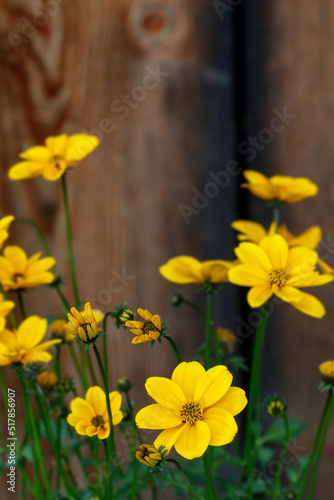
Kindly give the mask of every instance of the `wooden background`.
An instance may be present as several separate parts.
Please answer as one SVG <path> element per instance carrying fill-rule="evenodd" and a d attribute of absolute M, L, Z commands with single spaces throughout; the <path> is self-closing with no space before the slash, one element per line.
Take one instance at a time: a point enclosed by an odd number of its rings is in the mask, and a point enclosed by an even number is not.
<path fill-rule="evenodd" d="M 209 174 L 222 172 L 233 159 L 243 168 L 251 168 L 271 175 L 277 173 L 310 177 L 320 186 L 319 196 L 284 209 L 282 216 L 296 234 L 315 224 L 322 225 L 325 241 L 333 236 L 332 213 L 334 204 L 332 166 L 334 144 L 331 135 L 334 107 L 333 92 L 333 41 L 334 4 L 329 0 L 238 1 L 208 2 L 203 0 L 153 1 L 108 0 L 54 0 L 47 2 L 28 0 L 0 0 L 0 129 L 1 213 L 33 218 L 43 228 L 65 279 L 67 297 L 71 297 L 60 183 L 40 179 L 9 183 L 6 172 L 24 148 L 41 143 L 48 134 L 85 132 L 100 135 L 101 147 L 68 175 L 74 244 L 81 297 L 106 311 L 126 300 L 132 308 L 144 307 L 166 319 L 185 360 L 191 358 L 203 337 L 203 327 L 193 313 L 171 311 L 166 299 L 174 287 L 160 277 L 157 267 L 175 255 L 190 254 L 202 259 L 232 259 L 235 236 L 229 226 L 233 218 L 251 218 L 267 223 L 271 219 L 263 204 L 238 188 L 243 176 L 230 175 L 230 182 L 185 222 L 180 211 L 180 203 L 193 207 L 194 197 L 212 180 Z M 334 356 L 332 285 L 315 291 L 329 310 L 324 320 L 312 320 L 285 304 L 271 317 L 264 366 L 267 392 L 285 394 L 290 414 L 308 422 L 308 430 L 298 442 L 308 453 L 325 397 L 317 392 L 319 363 Z M 132 346 L 129 332 L 110 329 L 109 354 L 112 381 L 125 374 L 137 383 L 133 398 L 145 403 L 143 381 L 150 375 L 169 376 L 176 363 L 168 346 Z M 237 330 L 239 317 L 248 318 L 244 291 L 227 285 L 216 300 L 216 322 Z M 61 313 L 55 292 L 35 289 L 26 300 L 30 313 L 43 315 Z M 334 435 L 332 428 L 321 465 L 318 494 L 327 499 L 333 489 Z M 41 248 L 31 228 L 15 225 L 9 242 L 21 244 L 29 254 Z M 285 109 L 296 117 L 269 140 L 266 131 L 274 114 Z M 260 141 L 254 158 L 239 146 L 251 136 Z M 240 353 L 250 356 L 253 337 L 240 342 Z M 130 277 L 111 290 L 110 280 L 119 273 Z M 152 72 L 158 75 L 156 88 L 143 91 L 144 82 L 154 83 Z M 329 264 L 334 265 L 333 249 L 326 250 Z M 195 297 L 193 286 L 185 289 L 190 299 Z M 64 356 L 63 363 L 71 370 L 70 361 Z M 5 370 L 8 383 L 11 379 L 10 369 Z"/>

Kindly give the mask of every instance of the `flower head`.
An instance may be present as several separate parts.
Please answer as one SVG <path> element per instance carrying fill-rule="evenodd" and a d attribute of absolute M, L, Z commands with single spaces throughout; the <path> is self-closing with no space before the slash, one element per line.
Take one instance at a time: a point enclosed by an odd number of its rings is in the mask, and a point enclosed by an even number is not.
<path fill-rule="evenodd" d="M 58 381 L 58 377 L 54 372 L 48 371 L 44 370 L 46 371 L 43 371 L 37 375 L 36 380 L 38 383 L 44 390 L 49 391 L 53 389 L 57 383 Z"/>
<path fill-rule="evenodd" d="M 2 217 L 0 220 L 0 251 L 2 248 L 4 243 L 7 239 L 9 235 L 8 234 L 8 230 L 10 225 L 13 221 L 14 220 L 14 216 L 10 215 L 8 216 Z"/>
<path fill-rule="evenodd" d="M 145 385 L 147 392 L 157 403 L 148 406 L 139 411 L 136 417 L 136 422 L 139 428 L 163 430 L 154 442 L 156 449 L 161 446 L 169 451 L 174 445 L 177 452 L 186 459 L 192 459 L 202 456 L 209 445 L 214 446 L 221 446 L 233 441 L 238 429 L 234 417 L 243 410 L 247 403 L 247 399 L 243 390 L 236 387 L 230 387 L 233 377 L 225 366 L 217 366 L 206 371 L 199 362 L 183 362 L 177 366 L 173 372 L 171 380 L 160 377 L 152 377 L 148 379 Z"/>
<path fill-rule="evenodd" d="M 286 240 L 281 236 L 276 234 L 262 239 L 259 245 L 246 242 L 239 245 L 235 252 L 240 262 L 229 271 L 229 278 L 231 282 L 238 285 L 251 287 L 247 297 L 249 305 L 254 308 L 262 305 L 274 294 L 284 301 L 288 302 L 297 309 L 308 315 L 319 318 L 325 314 L 325 310 L 321 302 L 312 295 L 302 292 L 298 288 L 316 286 L 326 284 L 334 279 L 328 275 L 320 275 L 315 270 L 318 257 L 316 252 L 302 246 L 289 249 Z"/>
<path fill-rule="evenodd" d="M 325 379 L 334 381 L 334 360 L 330 360 L 332 361 L 327 361 L 320 364 L 319 366 L 319 370 Z"/>
<path fill-rule="evenodd" d="M 254 195 L 266 200 L 270 200 L 279 203 L 291 203 L 300 201 L 308 197 L 315 196 L 318 191 L 318 187 L 313 182 L 306 178 L 296 178 L 288 176 L 281 176 L 277 175 L 269 178 L 258 172 L 251 170 L 244 171 L 244 175 L 248 183 L 242 184 L 242 187 L 249 189 Z"/>
<path fill-rule="evenodd" d="M 123 304 L 125 305 L 115 305 L 115 311 L 111 313 L 111 315 L 115 320 L 115 326 L 116 326 L 118 330 L 121 325 L 124 329 L 128 320 L 133 320 L 135 316 L 135 314 L 131 309 L 127 307 L 127 303 Z"/>
<path fill-rule="evenodd" d="M 260 224 L 254 221 L 242 220 L 236 220 L 230 226 L 239 232 L 237 236 L 239 241 L 248 241 L 259 244 L 262 239 L 267 236 L 272 236 L 276 231 L 276 225 L 273 221 L 268 231 Z M 286 226 L 284 224 L 278 227 L 277 232 L 279 234 L 287 241 L 289 247 L 300 246 L 305 246 L 313 250 L 317 247 L 321 239 L 322 232 L 320 227 L 314 226 L 297 236 L 288 231 Z"/>
<path fill-rule="evenodd" d="M 104 319 L 104 315 L 101 311 L 92 309 L 90 303 L 86 303 L 83 311 L 79 312 L 76 308 L 72 307 L 71 312 L 72 314 L 68 313 L 68 323 L 64 327 L 67 334 L 71 335 L 77 338 L 83 342 L 88 344 L 96 341 L 96 340 L 99 335 L 99 330 L 97 324 Z"/>
<path fill-rule="evenodd" d="M 60 134 L 62 135 L 48 137 L 45 141 L 45 146 L 35 146 L 28 149 L 19 155 L 22 160 L 11 167 L 8 173 L 10 180 L 19 180 L 43 176 L 46 180 L 54 181 L 58 179 L 65 173 L 67 169 L 72 167 L 91 153 L 99 145 L 99 140 L 97 137 L 84 134 L 76 134 L 72 135 Z"/>
<path fill-rule="evenodd" d="M 95 386 L 88 389 L 85 399 L 78 397 L 72 400 L 70 407 L 71 411 L 67 418 L 67 422 L 74 427 L 78 434 L 91 437 L 96 435 L 100 439 L 104 439 L 108 437 L 110 433 L 110 428 L 105 393 L 99 386 Z M 117 425 L 122 421 L 123 415 L 120 409 L 122 401 L 122 397 L 119 392 L 114 391 L 109 394 L 113 425 Z"/>
<path fill-rule="evenodd" d="M 235 334 L 231 331 L 228 329 L 220 327 L 219 326 L 216 330 L 216 336 L 218 341 L 222 346 L 225 352 L 231 354 L 235 350 L 236 338 Z"/>
<path fill-rule="evenodd" d="M 159 466 L 163 460 L 163 454 L 156 448 L 152 445 L 143 444 L 139 446 L 139 450 L 137 451 L 136 452 L 136 457 L 139 462 L 149 467 L 153 468 Z"/>
<path fill-rule="evenodd" d="M 171 259 L 165 264 L 159 268 L 159 271 L 162 276 L 169 281 L 179 284 L 183 284 L 196 283 L 204 285 L 206 283 L 217 284 L 229 281 L 228 280 L 227 271 L 233 266 L 232 262 L 220 260 L 212 260 L 200 262 L 199 260 L 190 256 L 180 256 Z"/>
<path fill-rule="evenodd" d="M 55 259 L 51 257 L 40 258 L 41 253 L 37 253 L 27 259 L 27 256 L 23 249 L 17 246 L 8 246 L 4 248 L 3 256 L 0 256 L 0 280 L 5 290 L 14 290 L 37 287 L 37 286 L 51 283 L 54 279 L 54 275 L 48 271 L 55 263 Z"/>
<path fill-rule="evenodd" d="M 24 365 L 28 363 L 38 363 L 49 362 L 52 358 L 51 354 L 47 352 L 52 346 L 61 342 L 61 340 L 57 339 L 41 343 L 47 329 L 47 321 L 37 316 L 30 316 L 21 323 L 17 330 L 11 331 L 5 328 L 0 334 L 0 366 L 16 363 L 20 363 Z"/>
<path fill-rule="evenodd" d="M 15 303 L 13 301 L 5 300 L 1 293 L 0 295 L 0 331 L 4 329 L 6 323 L 6 319 L 5 319 L 13 308 L 15 307 Z"/>
<path fill-rule="evenodd" d="M 141 343 L 151 342 L 159 339 L 163 332 L 161 320 L 159 315 L 152 315 L 148 310 L 144 310 L 139 308 L 137 311 L 140 316 L 145 320 L 145 322 L 139 321 L 126 321 L 125 325 L 131 329 L 129 330 L 137 336 L 133 338 L 132 343 L 136 344 Z"/>
<path fill-rule="evenodd" d="M 266 410 L 268 414 L 272 417 L 281 417 L 285 414 L 286 410 L 286 407 L 283 400 L 279 398 L 275 395 L 276 396 L 269 397 L 267 401 L 266 402 Z"/>

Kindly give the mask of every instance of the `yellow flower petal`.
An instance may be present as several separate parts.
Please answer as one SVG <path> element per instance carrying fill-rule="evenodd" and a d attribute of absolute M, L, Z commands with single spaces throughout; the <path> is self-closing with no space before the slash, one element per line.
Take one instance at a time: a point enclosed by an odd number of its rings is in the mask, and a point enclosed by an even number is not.
<path fill-rule="evenodd" d="M 89 388 L 86 393 L 86 399 L 87 403 L 91 405 L 96 416 L 97 415 L 101 415 L 105 412 L 106 408 L 106 399 L 104 391 L 99 387 L 97 386 L 92 386 L 94 387 Z"/>
<path fill-rule="evenodd" d="M 289 252 L 288 245 L 286 241 L 281 235 L 276 234 L 268 237 L 266 237 L 262 240 L 259 245 L 265 252 L 269 257 L 271 263 L 271 267 L 278 268 L 284 268 L 286 264 Z"/>
<path fill-rule="evenodd" d="M 200 402 L 202 407 L 206 408 L 216 403 L 228 390 L 231 385 L 233 379 L 232 375 L 225 366 L 220 365 L 207 370 L 198 381 L 195 388 L 194 395 L 194 400 Z"/>
<path fill-rule="evenodd" d="M 291 302 L 296 302 L 300 301 L 303 295 L 303 292 L 292 286 L 285 286 L 280 289 L 274 289 L 274 286 L 273 289 L 274 293 L 281 299 L 286 302 L 293 303 Z"/>
<path fill-rule="evenodd" d="M 73 166 L 87 156 L 99 145 L 99 141 L 98 137 L 90 135 L 82 134 L 75 134 L 68 137 L 67 145 L 66 160 L 69 165 Z"/>
<path fill-rule="evenodd" d="M 172 428 L 178 426 L 182 424 L 182 420 L 179 412 L 174 409 L 170 409 L 160 405 L 161 404 L 152 404 L 142 409 L 137 413 L 136 418 L 136 423 L 139 428 L 154 429 L 165 429 Z"/>
<path fill-rule="evenodd" d="M 10 261 L 14 268 L 16 273 L 24 273 L 25 271 L 26 266 L 27 262 L 27 258 L 26 254 L 23 249 L 17 246 L 7 246 L 4 250 L 3 255 Z"/>
<path fill-rule="evenodd" d="M 41 342 L 46 332 L 47 328 L 47 320 L 41 318 L 37 316 L 30 316 L 21 323 L 17 331 L 17 341 L 20 346 L 24 349 L 29 349 L 34 347 Z"/>
<path fill-rule="evenodd" d="M 211 407 L 204 412 L 203 418 L 203 422 L 209 427 L 211 434 L 211 438 L 209 444 L 212 446 L 220 446 L 225 445 L 231 442 L 234 438 L 238 430 L 238 428 L 234 418 L 229 412 L 221 408 L 216 408 Z"/>
<path fill-rule="evenodd" d="M 182 432 L 186 424 L 182 423 L 180 426 L 169 429 L 165 429 L 164 431 L 160 433 L 154 442 L 154 446 L 158 449 L 161 445 L 162 446 L 169 451 L 174 445 L 179 436 Z"/>
<path fill-rule="evenodd" d="M 230 282 L 241 286 L 255 286 L 267 284 L 269 280 L 269 274 L 263 270 L 247 264 L 241 264 L 235 266 L 229 270 L 228 275 Z"/>
<path fill-rule="evenodd" d="M 178 365 L 173 372 L 172 377 L 172 381 L 176 383 L 182 390 L 186 397 L 187 401 L 194 401 L 194 391 L 197 383 L 200 379 L 205 373 L 204 367 L 198 362 L 194 361 L 195 362 L 183 362 Z"/>
<path fill-rule="evenodd" d="M 247 295 L 247 299 L 248 303 L 252 308 L 256 308 L 261 306 L 262 305 L 271 297 L 273 292 L 269 284 L 268 282 L 268 284 L 255 286 L 250 289 Z"/>
<path fill-rule="evenodd" d="M 185 403 L 186 403 L 186 398 L 183 392 L 179 386 L 174 382 L 166 378 L 160 377 L 151 377 L 146 381 L 145 387 L 149 395 L 158 403 L 163 406 L 167 408 L 174 409 L 175 407 L 179 407 Z"/>
<path fill-rule="evenodd" d="M 196 259 L 190 256 L 180 256 L 169 260 L 166 264 L 160 267 L 159 270 L 160 274 L 166 279 L 172 282 L 180 284 L 199 283 L 203 282 L 203 278 L 200 272 L 200 262 Z"/>
<path fill-rule="evenodd" d="M 260 224 L 256 222 L 245 220 L 238 220 L 231 223 L 231 227 L 236 230 L 240 233 L 237 237 L 239 241 L 250 241 L 258 244 L 266 235 L 267 237 L 267 232 L 264 227 Z"/>
<path fill-rule="evenodd" d="M 259 246 L 253 243 L 246 242 L 240 244 L 238 248 L 234 249 L 236 254 L 241 263 L 256 267 L 260 269 L 265 272 L 269 272 L 272 267 L 271 263 L 265 251 Z"/>
<path fill-rule="evenodd" d="M 34 178 L 42 175 L 43 170 L 47 165 L 47 163 L 36 162 L 28 161 L 22 161 L 24 162 L 19 162 L 12 166 L 8 172 L 8 177 L 12 180 L 20 180 L 30 178 Z"/>
<path fill-rule="evenodd" d="M 209 428 L 207 424 L 203 421 L 196 421 L 194 425 L 189 424 L 189 423 L 185 425 L 174 445 L 177 452 L 183 457 L 189 460 L 200 457 L 204 454 L 210 442 L 211 437 L 211 433 Z"/>
<path fill-rule="evenodd" d="M 322 318 L 325 314 L 325 309 L 321 302 L 317 298 L 312 295 L 303 292 L 303 297 L 297 302 L 292 302 L 291 305 L 303 313 L 316 318 Z"/>
<path fill-rule="evenodd" d="M 216 403 L 210 407 L 210 409 L 215 408 L 220 408 L 225 410 L 229 412 L 233 416 L 237 415 L 244 409 L 247 404 L 247 400 L 245 392 L 243 389 L 236 387 L 230 387 L 224 396 Z"/>

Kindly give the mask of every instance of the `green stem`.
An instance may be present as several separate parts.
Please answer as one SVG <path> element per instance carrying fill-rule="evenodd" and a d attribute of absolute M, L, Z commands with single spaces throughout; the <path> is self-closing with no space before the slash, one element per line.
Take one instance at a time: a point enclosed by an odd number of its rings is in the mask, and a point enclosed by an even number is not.
<path fill-rule="evenodd" d="M 106 441 L 107 441 L 107 450 L 106 457 L 107 461 L 111 466 L 111 471 L 110 475 L 106 479 L 106 490 L 105 492 L 106 496 L 106 500 L 113 500 L 113 465 L 114 443 L 114 431 L 110 401 L 109 394 L 109 385 L 99 352 L 94 342 L 92 345 L 99 367 L 103 381 L 106 399 L 110 430 L 110 434 Z"/>
<path fill-rule="evenodd" d="M 323 424 L 323 429 L 319 444 L 315 456 L 315 461 L 311 479 L 310 488 L 307 498 L 307 500 L 311 500 L 312 499 L 316 483 L 317 474 L 320 462 L 320 460 L 327 433 L 329 424 L 331 419 L 332 411 L 334 404 L 334 388 L 330 390 L 328 397 L 328 404 Z"/>
<path fill-rule="evenodd" d="M 30 434 L 32 438 L 32 448 L 35 465 L 35 478 L 37 481 L 37 485 L 36 487 L 39 493 L 38 494 L 38 498 L 45 498 L 42 484 L 39 475 L 39 471 L 41 472 L 45 485 L 47 498 L 50 500 L 53 498 L 45 465 L 42 448 L 41 447 L 39 437 L 33 412 L 29 396 L 24 383 L 17 369 L 16 368 L 16 372 L 21 386 L 25 409 L 25 413 L 27 417 L 27 423 L 30 430 Z"/>
<path fill-rule="evenodd" d="M 112 312 L 107 312 L 105 315 L 103 322 L 103 329 L 104 333 L 102 343 L 103 341 L 103 353 L 104 365 L 107 379 L 109 380 L 109 375 L 108 358 L 107 339 L 107 330 L 106 332 L 107 325 L 107 321 L 108 317 L 112 317 Z"/>
<path fill-rule="evenodd" d="M 71 229 L 69 208 L 68 195 L 65 177 L 65 175 L 61 176 L 62 183 L 65 215 L 66 231 L 66 235 L 68 252 L 70 268 L 71 273 L 72 283 L 76 306 L 78 306 L 80 302 L 77 283 L 75 268 L 75 263 L 73 249 L 72 244 Z"/>
<path fill-rule="evenodd" d="M 17 290 L 17 294 L 19 305 L 20 310 L 22 318 L 22 320 L 26 319 L 26 314 L 25 310 L 24 305 L 22 294 L 23 293 L 19 290 Z"/>
<path fill-rule="evenodd" d="M 14 315 L 13 311 L 11 310 L 9 314 L 9 318 L 11 322 L 12 326 L 13 329 L 17 329 L 17 322 Z M 6 293 L 1 282 L 0 283 L 0 293 L 2 294 L 5 301 L 8 301 L 8 298 Z"/>
<path fill-rule="evenodd" d="M 166 338 L 172 347 L 174 351 L 175 355 L 177 359 L 177 363 L 180 364 L 182 361 L 179 351 L 175 343 L 172 338 L 168 335 L 164 335 L 164 338 Z"/>
<path fill-rule="evenodd" d="M 195 499 L 190 482 L 182 467 L 176 460 L 172 459 L 168 459 L 166 460 L 169 464 L 170 463 L 174 464 L 181 474 L 187 486 L 190 500 L 195 500 Z"/>
<path fill-rule="evenodd" d="M 212 294 L 208 292 L 207 297 L 207 301 L 206 322 L 206 339 L 205 346 L 206 364 L 206 368 L 207 370 L 211 368 L 211 358 L 210 353 L 211 349 L 212 325 Z"/>
<path fill-rule="evenodd" d="M 331 398 L 331 392 L 329 392 L 324 407 L 320 420 L 318 427 L 317 432 L 313 446 L 303 477 L 297 498 L 297 500 L 301 500 L 309 475 L 311 469 L 313 464 L 318 446 L 322 433 L 327 413 Z"/>
<path fill-rule="evenodd" d="M 213 500 L 218 500 L 218 498 L 215 485 L 210 461 L 209 456 L 207 452 L 205 452 L 203 456 L 204 467 L 207 487 L 210 496 L 209 498 Z M 222 500 L 222 496 L 221 499 Z"/>
<path fill-rule="evenodd" d="M 280 460 L 279 466 L 277 471 L 276 474 L 274 486 L 273 496 L 273 500 L 277 500 L 278 499 L 279 489 L 279 482 L 280 478 L 283 468 L 285 458 L 287 451 L 290 438 L 290 434 L 289 423 L 285 412 L 283 415 L 284 424 L 285 428 L 285 436 L 284 445 Z"/>
<path fill-rule="evenodd" d="M 247 477 L 249 481 L 248 492 L 250 500 L 253 498 L 251 477 L 255 459 L 255 445 L 258 433 L 259 417 L 259 408 L 260 382 L 261 368 L 266 329 L 269 301 L 267 301 L 261 309 L 261 315 L 256 334 L 253 360 L 251 374 L 248 408 L 247 415 L 245 435 L 245 462 L 247 462 Z"/>
<path fill-rule="evenodd" d="M 23 223 L 31 225 L 36 231 L 37 232 L 45 251 L 46 255 L 51 256 L 52 256 L 50 249 L 50 248 L 44 235 L 42 231 L 38 225 L 34 222 L 29 219 L 15 219 L 14 222 L 17 223 Z M 69 307 L 67 303 L 66 299 L 62 292 L 60 284 L 56 284 L 55 287 L 62 301 L 63 309 L 65 315 L 68 310 L 69 312 Z M 59 276 L 59 272 L 58 272 L 56 264 L 53 267 L 53 271 L 55 275 L 55 276 Z"/>
<path fill-rule="evenodd" d="M 64 315 L 66 318 L 67 313 L 70 312 L 70 306 L 63 292 L 62 291 L 60 284 L 57 284 L 57 285 L 53 287 L 55 288 L 60 298 L 62 305 Z"/>
<path fill-rule="evenodd" d="M 98 385 L 97 379 L 95 373 L 94 367 L 91 359 L 89 351 L 87 350 L 85 353 L 86 358 L 90 375 L 93 385 Z"/>
<path fill-rule="evenodd" d="M 194 303 L 185 299 L 183 301 L 184 304 L 188 305 L 197 311 L 201 316 L 204 320 L 206 320 L 206 316 L 204 312 L 203 312 L 201 308 Z"/>
<path fill-rule="evenodd" d="M 276 233 L 278 232 L 278 228 L 280 223 L 280 208 L 279 206 L 275 206 L 274 209 L 274 221 L 276 225 Z"/>
<path fill-rule="evenodd" d="M 85 370 L 82 371 L 75 352 L 72 341 L 70 344 L 69 342 L 70 353 L 75 367 L 78 375 L 80 379 L 81 384 L 85 392 L 87 391 L 88 387 L 88 382 L 87 382 Z"/>
<path fill-rule="evenodd" d="M 42 418 L 44 422 L 45 429 L 47 433 L 52 450 L 54 456 L 56 460 L 57 466 L 57 471 L 60 475 L 62 479 L 66 492 L 71 499 L 71 489 L 64 471 L 63 466 L 60 455 L 60 448 L 58 448 L 56 442 L 54 438 L 50 420 L 48 408 L 45 397 L 43 392 L 37 383 L 35 385 L 39 398 L 38 396 L 42 412 Z"/>
<path fill-rule="evenodd" d="M 96 470 L 99 471 L 101 462 L 100 463 L 99 456 L 99 447 L 97 443 L 94 443 L 94 449 L 93 447 L 94 455 L 94 459 Z M 96 491 L 98 500 L 99 499 L 102 499 L 102 489 L 101 485 L 100 476 L 97 481 Z"/>

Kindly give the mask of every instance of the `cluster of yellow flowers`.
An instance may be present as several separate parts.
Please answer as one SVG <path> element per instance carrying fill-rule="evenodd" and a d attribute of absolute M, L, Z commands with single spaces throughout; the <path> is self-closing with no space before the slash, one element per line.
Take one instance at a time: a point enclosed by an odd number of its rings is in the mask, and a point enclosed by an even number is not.
<path fill-rule="evenodd" d="M 166 338 L 171 344 L 179 361 L 170 378 L 149 377 L 145 385 L 146 391 L 155 403 L 141 409 L 133 419 L 139 428 L 161 431 L 152 445 L 141 444 L 137 457 L 139 461 L 151 467 L 159 465 L 174 446 L 178 454 L 189 460 L 203 456 L 209 446 L 223 446 L 233 441 L 238 430 L 235 418 L 246 406 L 248 401 L 244 390 L 232 385 L 233 376 L 223 364 L 211 367 L 209 342 L 212 334 L 211 316 L 206 315 L 207 335 L 207 354 L 205 367 L 197 361 L 183 362 L 174 342 L 166 332 L 167 328 L 159 315 L 140 308 L 136 311 L 144 321 L 137 321 L 133 312 L 125 306 L 112 314 L 117 324 L 129 328 L 134 335 L 133 344 L 153 343 Z M 49 325 L 53 339 L 42 342 L 47 330 L 47 320 L 36 316 L 26 317 L 21 307 L 22 322 L 17 326 L 15 315 L 11 318 L 12 330 L 6 328 L 6 319 L 14 311 L 15 303 L 7 299 L 6 292 L 16 292 L 20 301 L 22 291 L 55 282 L 55 276 L 50 270 L 56 265 L 52 256 L 41 258 L 41 252 L 28 257 L 24 250 L 18 246 L 5 246 L 0 257 L 0 365 L 25 366 L 32 363 L 39 365 L 50 362 L 52 357 L 49 351 L 51 347 L 69 344 L 75 339 L 94 350 L 105 390 L 97 385 L 89 386 L 85 377 L 85 367 L 78 364 L 86 397 L 75 397 L 71 402 L 67 422 L 79 435 L 113 440 L 113 428 L 123 420 L 122 397 L 119 391 L 108 392 L 107 352 L 104 367 L 96 345 L 105 334 L 98 325 L 105 319 L 104 312 L 93 309 L 88 302 L 81 311 L 79 299 L 74 307 L 68 308 L 67 319 L 58 318 Z M 327 284 L 334 280 L 334 270 L 319 258 L 316 250 L 322 235 L 321 229 L 315 225 L 296 237 L 284 225 L 273 221 L 268 230 L 255 221 L 237 220 L 232 223 L 240 243 L 235 250 L 236 260 L 210 260 L 202 262 L 191 256 L 183 255 L 171 259 L 159 268 L 160 273 L 166 280 L 181 285 L 196 283 L 210 296 L 222 284 L 228 282 L 250 288 L 247 297 L 248 304 L 253 308 L 261 307 L 274 295 L 303 313 L 316 318 L 324 317 L 325 307 L 316 297 L 299 289 Z M 45 145 L 29 148 L 20 155 L 21 161 L 9 169 L 9 179 L 17 180 L 42 176 L 51 182 L 63 178 L 66 172 L 94 150 L 99 142 L 96 137 L 79 134 L 70 136 L 62 135 L 45 139 Z M 241 185 L 276 208 L 286 203 L 294 203 L 317 194 L 318 187 L 308 179 L 283 176 L 266 177 L 260 173 L 250 170 L 243 172 L 248 182 Z M 47 394 L 59 383 L 59 376 L 51 371 L 40 369 L 35 379 L 40 388 Z M 216 340 L 228 354 L 234 350 L 236 338 L 230 330 L 219 327 L 216 332 Z M 9 236 L 8 230 L 15 217 L 11 215 L 0 219 L 0 251 Z M 327 383 L 334 381 L 334 360 L 320 364 L 319 369 Z M 276 398 L 268 404 L 267 412 L 273 416 L 285 415 L 285 405 Z M 74 267 L 72 277 L 75 291 Z M 128 401 L 130 414 L 132 408 Z"/>

